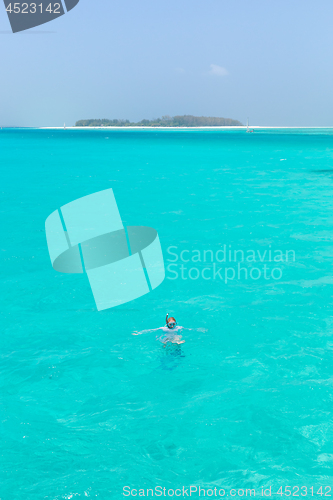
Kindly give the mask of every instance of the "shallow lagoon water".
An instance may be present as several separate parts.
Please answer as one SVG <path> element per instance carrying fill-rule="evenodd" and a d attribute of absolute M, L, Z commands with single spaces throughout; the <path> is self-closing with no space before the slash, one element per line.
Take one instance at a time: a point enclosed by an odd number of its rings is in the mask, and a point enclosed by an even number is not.
<path fill-rule="evenodd" d="M 265 488 L 272 487 L 272 495 L 281 486 L 325 486 L 331 484 L 333 457 L 333 317 L 333 207 L 333 132 L 329 130 L 259 130 L 249 135 L 243 131 L 17 130 L 0 130 L 1 198 L 1 424 L 1 499 L 123 498 L 122 487 L 174 489 L 194 485 L 209 488 Z M 159 233 L 167 270 L 165 282 L 150 294 L 116 308 L 97 313 L 86 277 L 60 274 L 52 270 L 46 245 L 44 221 L 53 210 L 74 199 L 112 187 L 125 225 L 153 226 Z M 135 332 L 163 326 L 167 311 L 184 327 L 185 344 L 174 350 L 163 349 L 155 334 L 131 335 Z M 215 253 L 223 249 L 257 255 L 255 262 L 242 262 L 243 270 L 238 278 L 238 262 L 218 262 Z M 264 279 L 263 265 L 276 269 L 275 278 Z M 282 262 L 269 262 L 269 252 L 285 256 Z M 202 262 L 181 262 L 181 251 L 184 260 L 200 256 Z"/>

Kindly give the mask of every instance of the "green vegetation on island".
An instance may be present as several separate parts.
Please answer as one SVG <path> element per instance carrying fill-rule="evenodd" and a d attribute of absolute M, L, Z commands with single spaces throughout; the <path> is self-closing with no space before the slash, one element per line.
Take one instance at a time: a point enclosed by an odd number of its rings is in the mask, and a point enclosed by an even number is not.
<path fill-rule="evenodd" d="M 111 120 L 107 119 L 90 119 L 77 121 L 75 125 L 77 127 L 156 127 L 205 127 L 238 126 L 242 126 L 241 122 L 229 118 L 209 117 L 198 117 L 190 115 L 186 115 L 182 116 L 176 116 L 172 117 L 168 116 L 151 120 L 145 119 L 137 123 L 133 123 L 128 120 L 123 120 L 115 119 Z"/>

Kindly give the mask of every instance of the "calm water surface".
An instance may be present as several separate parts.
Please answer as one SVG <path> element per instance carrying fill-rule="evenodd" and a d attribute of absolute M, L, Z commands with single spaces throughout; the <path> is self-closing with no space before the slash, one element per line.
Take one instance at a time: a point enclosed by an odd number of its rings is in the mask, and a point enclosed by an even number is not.
<path fill-rule="evenodd" d="M 253 133 L 217 131 L 4 130 L 0 131 L 1 205 L 1 331 L 1 409 L 1 500 L 93 498 L 121 500 L 123 486 L 148 489 L 159 485 L 168 489 L 199 485 L 204 488 L 253 488 L 272 487 L 272 495 L 281 486 L 332 486 L 333 468 L 333 207 L 333 133 L 329 130 L 260 130 Z M 44 230 L 45 219 L 56 208 L 75 199 L 106 188 L 113 188 L 124 224 L 152 226 L 159 232 L 167 269 L 165 282 L 151 293 L 125 305 L 97 313 L 86 277 L 55 273 L 50 264 Z M 176 349 L 164 349 L 154 333 L 131 334 L 163 326 L 166 312 L 176 317 L 187 343 Z"/>

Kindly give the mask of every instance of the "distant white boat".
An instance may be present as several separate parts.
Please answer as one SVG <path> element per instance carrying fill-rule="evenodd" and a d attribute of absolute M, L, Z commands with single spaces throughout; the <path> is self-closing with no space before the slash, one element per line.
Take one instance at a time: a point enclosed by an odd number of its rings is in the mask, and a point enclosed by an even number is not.
<path fill-rule="evenodd" d="M 253 133 L 254 131 L 254 129 L 250 129 L 249 126 L 249 119 L 247 119 L 247 128 L 246 132 L 249 133 Z"/>

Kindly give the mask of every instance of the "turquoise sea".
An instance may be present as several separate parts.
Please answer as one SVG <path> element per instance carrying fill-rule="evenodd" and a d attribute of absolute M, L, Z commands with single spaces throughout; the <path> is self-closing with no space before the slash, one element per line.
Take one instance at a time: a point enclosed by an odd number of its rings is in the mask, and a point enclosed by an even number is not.
<path fill-rule="evenodd" d="M 257 130 L 253 135 L 243 131 L 73 130 L 0 129 L 1 209 L 0 420 L 1 453 L 0 500 L 25 500 L 86 498 L 111 499 L 131 498 L 159 486 L 163 497 L 184 495 L 192 485 L 192 497 L 198 497 L 198 486 L 206 490 L 206 497 L 224 488 L 226 496 L 246 496 L 245 489 L 252 489 L 261 497 L 263 488 L 275 498 L 288 496 L 321 497 L 333 495 L 333 306 L 333 131 L 328 129 Z M 73 200 L 112 187 L 124 224 L 149 226 L 157 229 L 165 258 L 166 280 L 150 294 L 116 308 L 97 312 L 87 278 L 82 275 L 59 274 L 51 268 L 45 236 L 45 219 L 57 208 Z M 164 326 L 167 311 L 183 326 L 185 343 L 180 349 L 164 349 L 154 333 L 142 331 Z"/>

